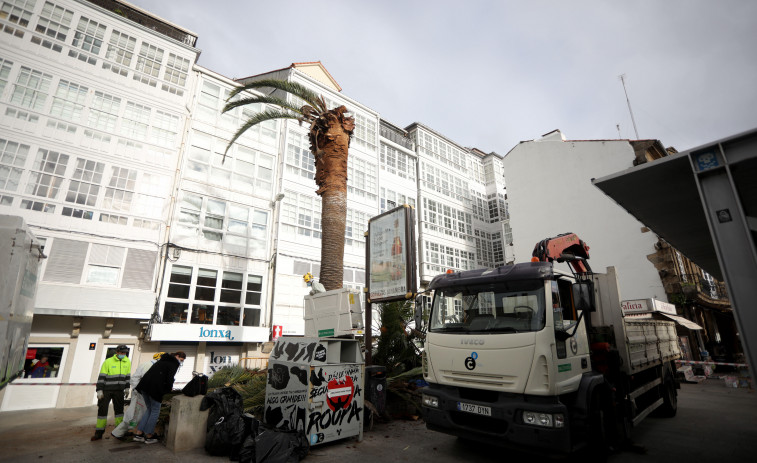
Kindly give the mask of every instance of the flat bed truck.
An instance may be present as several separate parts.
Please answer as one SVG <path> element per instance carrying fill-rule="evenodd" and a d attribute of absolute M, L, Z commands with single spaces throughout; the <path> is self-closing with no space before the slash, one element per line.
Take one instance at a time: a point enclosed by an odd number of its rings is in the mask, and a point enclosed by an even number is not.
<path fill-rule="evenodd" d="M 609 266 L 605 274 L 594 274 L 588 266 L 588 247 L 572 233 L 541 242 L 534 251 L 535 261 L 500 267 L 443 274 L 434 278 L 428 288 L 434 292 L 422 365 L 424 378 L 430 384 L 422 393 L 423 416 L 428 428 L 472 440 L 562 455 L 586 448 L 601 454 L 628 441 L 632 428 L 653 411 L 665 416 L 676 415 L 678 387 L 673 360 L 681 357 L 673 321 L 623 318 L 616 270 Z M 554 269 L 554 262 L 567 261 L 571 266 L 572 274 Z"/>

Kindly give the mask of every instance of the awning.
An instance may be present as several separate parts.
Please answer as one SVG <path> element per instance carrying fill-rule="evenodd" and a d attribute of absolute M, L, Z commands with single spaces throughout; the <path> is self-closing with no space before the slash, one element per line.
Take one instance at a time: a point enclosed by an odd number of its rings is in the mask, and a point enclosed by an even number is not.
<path fill-rule="evenodd" d="M 702 328 L 701 326 L 683 317 L 660 312 L 657 314 L 668 318 L 676 322 L 686 328 L 693 330 L 701 330 Z"/>

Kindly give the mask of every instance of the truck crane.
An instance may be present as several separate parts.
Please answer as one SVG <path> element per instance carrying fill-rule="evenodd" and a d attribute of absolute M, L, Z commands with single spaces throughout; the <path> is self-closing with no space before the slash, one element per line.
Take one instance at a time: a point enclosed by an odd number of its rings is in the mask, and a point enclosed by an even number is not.
<path fill-rule="evenodd" d="M 555 454 L 566 454 L 585 449 L 599 455 L 628 441 L 632 428 L 653 411 L 665 416 L 674 416 L 677 406 L 674 360 L 681 357 L 673 321 L 623 318 L 617 275 L 613 266 L 604 273 L 593 273 L 588 265 L 589 247 L 572 232 L 541 241 L 534 247 L 533 262 L 437 275 L 429 285 L 433 298 L 422 365 L 424 378 L 430 385 L 422 391 L 422 413 L 428 428 L 470 440 Z M 554 268 L 559 262 L 568 262 L 571 273 Z"/>

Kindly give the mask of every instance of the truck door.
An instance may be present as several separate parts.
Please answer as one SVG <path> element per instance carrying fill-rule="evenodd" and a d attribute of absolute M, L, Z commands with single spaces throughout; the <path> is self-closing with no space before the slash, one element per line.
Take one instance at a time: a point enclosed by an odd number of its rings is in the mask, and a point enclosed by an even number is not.
<path fill-rule="evenodd" d="M 580 319 L 580 324 L 576 330 L 576 324 L 579 320 L 581 314 L 575 308 L 572 298 L 571 281 L 563 278 L 551 281 L 554 324 L 556 331 L 561 329 L 570 333 L 576 331 L 574 335 L 565 340 L 555 339 L 555 351 L 557 367 L 557 379 L 558 393 L 568 391 L 559 391 L 561 383 L 564 387 L 570 388 L 571 383 L 579 381 L 582 374 L 590 369 L 589 360 L 589 349 L 584 320 Z M 584 317 L 589 315 L 585 313 Z"/>

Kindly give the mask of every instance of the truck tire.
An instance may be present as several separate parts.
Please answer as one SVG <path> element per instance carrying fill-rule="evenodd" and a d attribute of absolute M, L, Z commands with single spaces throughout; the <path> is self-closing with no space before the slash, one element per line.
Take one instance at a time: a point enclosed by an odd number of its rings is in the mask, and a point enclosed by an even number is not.
<path fill-rule="evenodd" d="M 665 369 L 664 380 L 660 388 L 661 396 L 663 400 L 663 404 L 656 410 L 658 416 L 667 418 L 671 418 L 675 416 L 677 412 L 677 392 L 674 377 L 669 369 Z"/>

